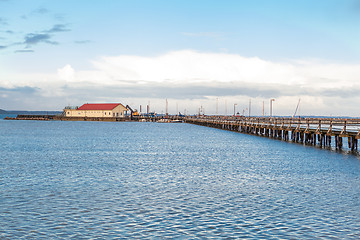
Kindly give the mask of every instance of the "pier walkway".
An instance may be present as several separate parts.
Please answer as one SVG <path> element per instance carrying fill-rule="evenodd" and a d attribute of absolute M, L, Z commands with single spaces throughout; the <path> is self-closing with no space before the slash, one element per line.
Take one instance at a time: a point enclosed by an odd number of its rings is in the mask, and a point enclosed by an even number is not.
<path fill-rule="evenodd" d="M 270 117 L 227 117 L 227 118 L 216 116 L 201 116 L 199 117 L 188 117 L 184 118 L 184 122 L 194 124 L 211 127 L 234 131 L 271 138 L 294 142 L 308 145 L 312 145 L 329 148 L 334 147 L 339 150 L 341 150 L 347 146 L 352 151 L 358 151 L 358 139 L 360 139 L 360 119 L 356 118 L 347 119 L 341 118 L 310 118 Z"/>

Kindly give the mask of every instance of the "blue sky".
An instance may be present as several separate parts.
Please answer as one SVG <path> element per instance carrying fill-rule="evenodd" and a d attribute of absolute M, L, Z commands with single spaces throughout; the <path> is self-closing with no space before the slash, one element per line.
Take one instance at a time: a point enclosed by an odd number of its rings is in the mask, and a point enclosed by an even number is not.
<path fill-rule="evenodd" d="M 135 105 L 146 104 L 150 100 L 156 105 L 163 105 L 163 98 L 169 98 L 174 103 L 182 103 L 185 107 L 194 101 L 199 105 L 206 105 L 210 114 L 214 99 L 219 98 L 242 105 L 250 98 L 255 102 L 267 101 L 273 91 L 278 100 L 278 114 L 287 114 L 294 106 L 285 107 L 290 99 L 295 106 L 299 98 L 304 99 L 304 104 L 318 101 L 319 109 L 304 107 L 304 114 L 344 114 L 357 115 L 359 111 L 355 105 L 343 111 L 324 108 L 323 102 L 334 101 L 343 104 L 357 100 L 344 98 L 348 86 L 351 91 L 359 85 L 353 75 L 358 73 L 360 61 L 360 2 L 356 0 L 285 1 L 253 0 L 214 1 L 210 0 L 174 1 L 118 0 L 59 1 L 47 0 L 0 0 L 0 109 L 58 109 L 68 104 L 77 105 L 84 102 L 125 101 Z M 235 73 L 243 72 L 250 63 L 252 71 L 266 71 L 256 77 L 250 72 L 237 79 Z M 283 94 L 281 90 L 292 85 L 302 91 Z M 316 83 L 320 92 L 313 92 L 308 83 Z M 173 68 L 174 74 L 163 74 L 161 69 Z M 335 68 L 340 70 L 329 76 L 327 69 Z M 149 72 L 144 63 L 155 68 L 157 72 Z M 108 95 L 109 89 L 118 89 L 118 94 Z M 246 86 L 237 93 L 232 90 L 240 85 Z M 25 88 L 27 92 L 23 103 L 20 97 Z M 166 87 L 159 92 L 158 81 Z M 176 89 L 171 88 L 175 84 L 181 93 L 176 95 Z M 218 69 L 210 75 L 206 69 Z M 333 93 L 339 88 L 340 94 L 329 94 L 330 89 Z M 174 64 L 167 67 L 163 59 Z M 212 65 L 200 65 L 208 60 Z M 143 93 L 132 96 L 131 91 Z M 198 87 L 198 78 L 204 88 Z M 264 85 L 269 84 L 266 91 L 262 89 Z M 171 96 L 166 96 L 166 92 L 174 92 Z M 274 79 L 266 81 L 266 75 Z M 153 110 L 161 111 L 162 106 Z M 229 71 L 233 74 L 226 76 Z"/>

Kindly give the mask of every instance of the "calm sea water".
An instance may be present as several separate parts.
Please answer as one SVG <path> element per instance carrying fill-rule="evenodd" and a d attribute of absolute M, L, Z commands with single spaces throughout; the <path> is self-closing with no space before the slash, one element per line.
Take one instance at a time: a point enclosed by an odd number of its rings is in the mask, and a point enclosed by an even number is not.
<path fill-rule="evenodd" d="M 10 121 L 0 120 L 0 204 L 0 239 L 55 239 L 62 238 L 85 239 L 115 239 L 119 238 L 140 239 L 220 239 L 360 239 L 360 159 L 355 156 L 259 137 L 187 124 L 133 123 Z"/>

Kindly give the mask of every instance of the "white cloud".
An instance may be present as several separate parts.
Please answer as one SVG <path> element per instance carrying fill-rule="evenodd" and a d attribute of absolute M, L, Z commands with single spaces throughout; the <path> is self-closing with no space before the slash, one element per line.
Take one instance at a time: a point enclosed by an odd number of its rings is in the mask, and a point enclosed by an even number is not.
<path fill-rule="evenodd" d="M 360 65 L 355 65 L 330 63 L 311 60 L 303 61 L 273 62 L 254 57 L 249 59 L 236 54 L 222 53 L 207 53 L 188 50 L 170 52 L 159 56 L 151 57 L 122 55 L 118 56 L 105 56 L 92 61 L 93 68 L 89 70 L 75 70 L 70 64 L 60 67 L 55 74 L 14 74 L 0 82 L 0 87 L 22 87 L 26 86 L 38 88 L 37 94 L 45 97 L 58 96 L 57 102 L 62 98 L 66 99 L 63 105 L 77 101 L 77 103 L 101 101 L 129 101 L 139 106 L 144 99 L 152 99 L 152 102 L 162 102 L 166 98 L 176 101 L 184 108 L 196 110 L 199 106 L 193 104 L 196 103 L 206 106 L 208 113 L 215 113 L 214 100 L 217 96 L 228 101 L 230 114 L 231 104 L 242 102 L 245 107 L 249 98 L 253 98 L 254 108 L 254 114 L 262 114 L 262 101 L 268 102 L 271 97 L 276 97 L 275 110 L 277 114 L 292 115 L 298 101 L 301 97 L 303 114 L 331 114 L 358 115 L 358 92 L 360 88 L 359 78 L 360 74 Z M 146 102 L 141 105 L 146 106 Z"/>
<path fill-rule="evenodd" d="M 205 53 L 188 50 L 170 52 L 160 56 L 152 57 L 130 56 L 125 55 L 110 57 L 112 56 L 103 57 L 93 62 L 94 70 L 87 72 L 79 72 L 79 77 L 76 81 L 83 81 L 87 79 L 93 82 L 120 84 L 131 82 L 141 82 L 145 83 L 158 82 L 169 82 L 186 84 L 190 84 L 196 82 L 204 83 L 211 82 L 223 83 L 240 82 L 265 84 L 304 85 L 311 84 L 315 86 L 329 88 L 350 86 L 349 84 L 356 84 L 360 75 L 360 65 L 348 65 L 321 63 L 309 61 L 296 62 L 292 63 L 282 62 L 272 62 L 257 58 L 246 58 L 236 54 L 218 53 Z M 96 80 L 92 76 L 102 77 L 102 81 Z"/>
<path fill-rule="evenodd" d="M 58 78 L 67 82 L 73 82 L 75 79 L 75 70 L 71 67 L 72 66 L 68 64 L 62 68 L 60 68 L 57 70 Z"/>
<path fill-rule="evenodd" d="M 92 62 L 97 70 L 107 74 L 111 79 L 136 81 L 141 82 L 177 82 L 186 83 L 215 81 L 220 83 L 225 82 L 240 82 L 277 83 L 284 82 L 284 78 L 287 82 L 297 80 L 293 75 L 293 66 L 286 64 L 279 64 L 266 61 L 256 58 L 245 58 L 239 55 L 219 53 L 202 53 L 188 50 L 172 52 L 156 57 L 123 56 L 111 57 L 104 57 L 97 61 Z"/>

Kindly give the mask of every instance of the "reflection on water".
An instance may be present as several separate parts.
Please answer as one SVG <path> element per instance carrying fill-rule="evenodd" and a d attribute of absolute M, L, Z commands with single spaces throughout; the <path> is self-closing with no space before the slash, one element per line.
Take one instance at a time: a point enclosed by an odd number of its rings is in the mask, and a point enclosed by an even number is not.
<path fill-rule="evenodd" d="M 136 123 L 66 122 L 6 121 L 0 123 L 1 158 L 0 197 L 0 238 L 33 238 L 37 239 L 62 238 L 93 238 L 105 239 L 121 237 L 126 238 L 221 238 L 312 239 L 317 238 L 360 239 L 360 160 L 356 156 L 335 153 L 319 149 L 253 136 L 186 124 Z"/>

